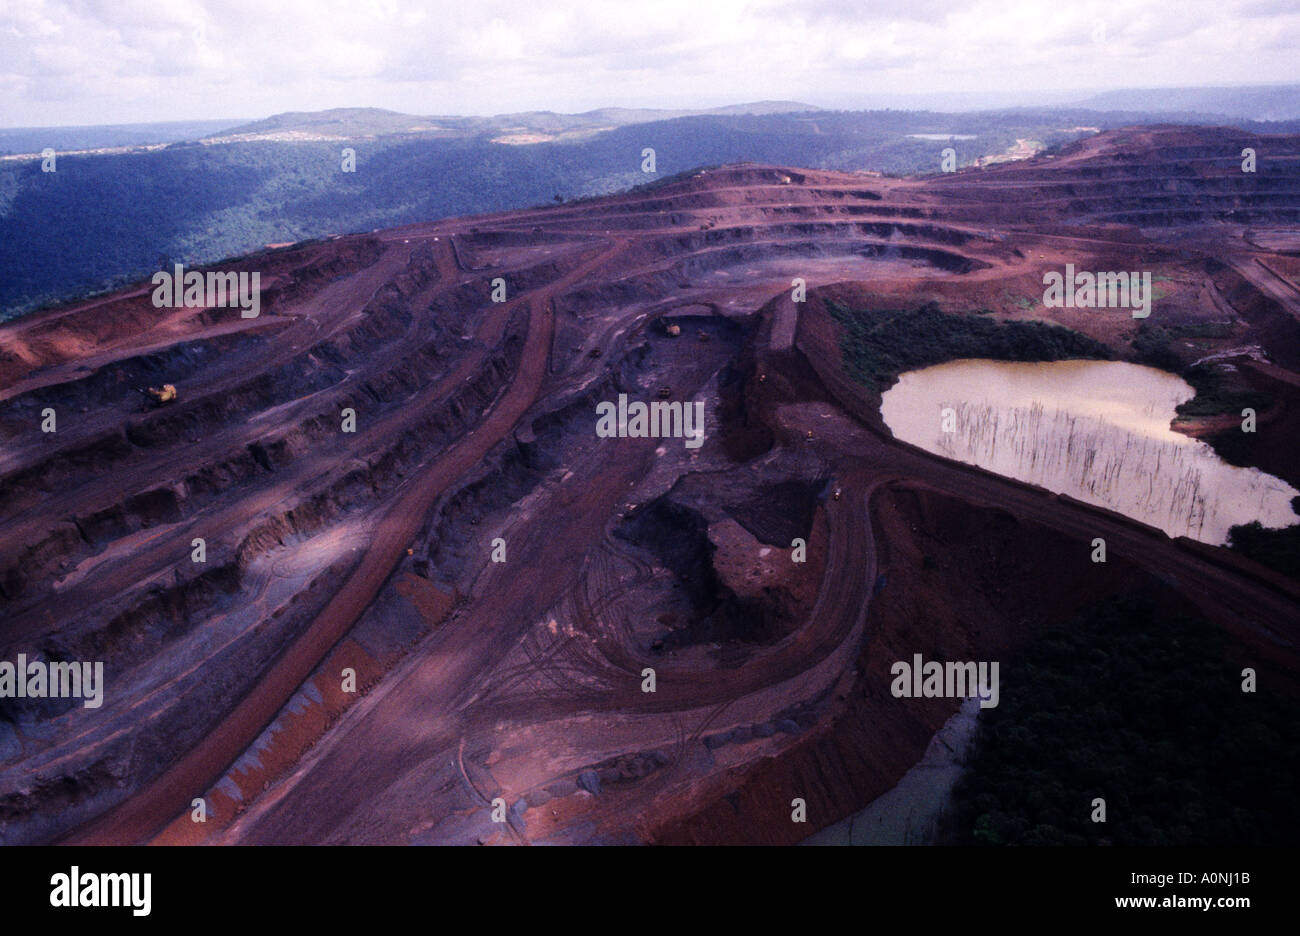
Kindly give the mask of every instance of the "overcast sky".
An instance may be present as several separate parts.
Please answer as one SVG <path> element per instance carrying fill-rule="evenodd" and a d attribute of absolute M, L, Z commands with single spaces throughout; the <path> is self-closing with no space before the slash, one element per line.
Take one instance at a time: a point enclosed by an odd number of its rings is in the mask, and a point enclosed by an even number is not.
<path fill-rule="evenodd" d="M 893 94 L 1015 91 L 1026 96 L 1064 90 L 1296 82 L 1300 37 L 1300 3 L 1295 0 L 1037 0 L 790 0 L 626 0 L 573 2 L 474 0 L 429 4 L 408 0 L 165 0 L 6 0 L 0 7 L 0 126 L 44 126 L 266 116 L 283 111 L 371 105 L 416 114 L 490 114 L 535 109 L 574 112 L 605 106 L 702 107 L 767 99 L 796 100 L 827 107 L 859 108 L 890 103 Z"/>

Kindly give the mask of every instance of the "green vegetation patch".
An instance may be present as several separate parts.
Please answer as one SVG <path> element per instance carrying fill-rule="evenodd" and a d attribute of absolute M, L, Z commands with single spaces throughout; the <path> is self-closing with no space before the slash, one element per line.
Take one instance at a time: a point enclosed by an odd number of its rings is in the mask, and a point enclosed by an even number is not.
<path fill-rule="evenodd" d="M 1230 546 L 1244 555 L 1287 576 L 1300 580 L 1300 523 L 1279 529 L 1265 528 L 1256 520 L 1249 524 L 1233 526 L 1229 532 Z M 1300 512 L 1300 497 L 1292 500 L 1292 508 Z"/>
<path fill-rule="evenodd" d="M 963 844 L 1291 845 L 1300 831 L 1300 705 L 1262 683 L 1256 693 L 1243 693 L 1241 667 L 1229 660 L 1225 635 L 1165 586 L 1104 601 L 1088 608 L 1067 625 L 1043 632 L 1001 667 L 999 706 L 982 712 L 973 754 L 955 794 L 956 835 Z M 1093 799 L 1105 799 L 1106 822 L 1093 823 Z"/>
<path fill-rule="evenodd" d="M 1139 325 L 1137 333 L 1131 343 L 1135 362 L 1175 373 L 1179 372 L 1183 367 L 1183 359 L 1172 347 L 1174 336 L 1169 329 L 1144 322 Z"/>
<path fill-rule="evenodd" d="M 933 301 L 914 309 L 898 311 L 855 311 L 833 300 L 826 301 L 829 312 L 843 328 L 841 347 L 846 370 L 858 380 L 882 390 L 890 385 L 904 371 L 962 358 L 983 358 L 1007 361 L 1053 361 L 1067 359 L 1110 359 L 1114 356 L 1104 344 L 1064 327 L 1045 323 L 1016 321 L 999 322 L 984 315 L 945 314 Z"/>
<path fill-rule="evenodd" d="M 1143 321 L 1131 343 L 1134 361 L 1173 372 L 1183 371 L 1183 357 L 1174 347 L 1174 342 L 1179 339 L 1222 339 L 1231 337 L 1235 329 L 1231 322 L 1193 322 L 1177 324 L 1155 325 Z"/>
<path fill-rule="evenodd" d="M 1252 408 L 1259 412 L 1273 405 L 1273 395 L 1263 391 L 1234 387 L 1222 370 L 1213 366 L 1201 365 L 1186 368 L 1180 376 L 1196 389 L 1196 396 L 1179 405 L 1176 412 L 1180 417 L 1189 418 L 1229 414 L 1240 416 L 1242 408 Z"/>

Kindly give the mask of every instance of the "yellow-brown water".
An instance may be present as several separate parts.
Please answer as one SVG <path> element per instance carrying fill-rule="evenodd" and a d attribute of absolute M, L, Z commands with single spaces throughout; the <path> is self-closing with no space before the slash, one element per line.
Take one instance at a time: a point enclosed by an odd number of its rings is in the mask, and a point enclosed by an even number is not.
<path fill-rule="evenodd" d="M 1169 429 L 1177 405 L 1195 395 L 1192 387 L 1176 376 L 1160 370 L 1121 362 L 1071 361 L 1044 363 L 1014 363 L 965 359 L 905 373 L 882 397 L 882 417 L 896 437 L 933 453 L 970 464 L 1122 513 L 1174 536 L 1184 535 L 1211 544 L 1225 543 L 1231 526 L 1257 520 L 1266 527 L 1284 527 L 1300 521 L 1289 504 L 1300 492 L 1282 480 L 1255 469 L 1235 467 L 1220 460 L 1209 445 Z M 952 408 L 951 432 L 944 432 L 943 411 Z"/>

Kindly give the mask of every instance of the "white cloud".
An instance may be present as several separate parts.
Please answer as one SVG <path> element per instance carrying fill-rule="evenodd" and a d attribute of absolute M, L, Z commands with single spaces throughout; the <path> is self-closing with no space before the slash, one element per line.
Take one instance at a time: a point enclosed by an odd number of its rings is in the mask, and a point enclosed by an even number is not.
<path fill-rule="evenodd" d="M 865 106 L 878 94 L 972 91 L 1054 90 L 1294 81 L 1294 50 L 1300 43 L 1300 17 L 1293 5 L 1267 0 L 1185 0 L 1175 8 L 1160 0 L 1088 0 L 1067 4 L 1020 0 L 789 0 L 662 0 L 646 5 L 619 0 L 531 3 L 510 0 L 425 4 L 380 0 L 158 0 L 32 0 L 0 8 L 0 87 L 6 90 L 0 123 L 9 126 L 217 117 L 259 117 L 280 111 L 370 105 L 417 113 L 494 113 L 535 108 L 572 111 L 604 106 L 704 106 L 768 98 L 797 98 L 828 106 Z"/>

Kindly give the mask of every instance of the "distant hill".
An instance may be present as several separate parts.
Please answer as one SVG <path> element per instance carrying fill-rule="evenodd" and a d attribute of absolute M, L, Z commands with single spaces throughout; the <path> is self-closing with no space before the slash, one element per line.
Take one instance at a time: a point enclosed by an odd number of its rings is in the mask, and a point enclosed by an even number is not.
<path fill-rule="evenodd" d="M 1123 110 L 1147 112 L 1175 112 L 1207 114 L 1264 121 L 1275 120 L 1290 120 L 1300 118 L 1300 85 L 1274 85 L 1268 86 L 1201 88 L 1135 89 L 1105 92 L 1078 101 L 1075 106 L 1101 110 Z"/>
<path fill-rule="evenodd" d="M 0 129 L 0 155 L 24 153 L 38 153 L 48 147 L 59 152 L 163 144 L 196 139 L 216 133 L 240 122 L 235 120 L 209 120 L 97 126 Z"/>
<path fill-rule="evenodd" d="M 618 127 L 693 116 L 765 115 L 817 111 L 817 107 L 796 102 L 766 101 L 699 110 L 671 110 L 610 107 L 574 114 L 539 111 L 502 114 L 488 117 L 444 115 L 418 116 L 376 108 L 341 108 L 315 112 L 289 112 L 223 130 L 219 137 L 272 137 L 278 135 L 314 136 L 347 139 L 362 139 L 393 135 L 428 134 L 449 137 L 470 137 L 483 134 L 532 133 L 559 135 L 609 130 Z"/>
<path fill-rule="evenodd" d="M 293 132 L 345 138 L 357 138 L 381 135 L 435 131 L 439 126 L 430 119 L 377 108 L 337 108 L 315 112 L 286 112 L 253 122 L 225 129 L 220 136 L 242 136 Z"/>

